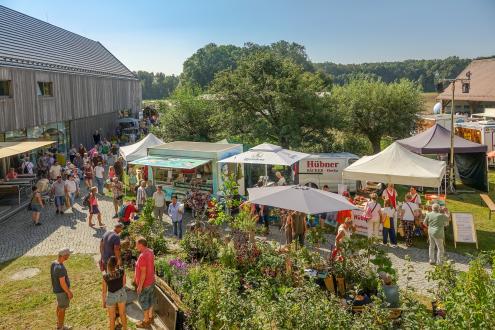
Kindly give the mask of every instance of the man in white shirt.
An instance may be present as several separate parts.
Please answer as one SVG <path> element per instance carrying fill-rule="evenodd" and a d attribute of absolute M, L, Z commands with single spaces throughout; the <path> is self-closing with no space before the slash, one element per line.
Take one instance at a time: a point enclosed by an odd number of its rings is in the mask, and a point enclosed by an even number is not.
<path fill-rule="evenodd" d="M 50 179 L 53 180 L 57 180 L 58 177 L 61 176 L 62 172 L 62 167 L 58 164 L 59 163 L 55 160 L 53 164 L 51 166 L 49 170 Z"/>
<path fill-rule="evenodd" d="M 104 193 L 103 188 L 104 190 L 104 176 L 105 170 L 101 162 L 100 161 L 94 169 L 94 172 L 98 190 L 99 195 Z"/>
<path fill-rule="evenodd" d="M 417 214 L 420 210 L 418 204 L 411 201 L 412 197 L 410 193 L 406 194 L 406 198 L 405 202 L 401 205 L 400 212 L 402 219 L 402 224 L 404 228 L 405 233 L 406 247 L 412 247 L 412 242 L 414 227 L 414 221 Z"/>
<path fill-rule="evenodd" d="M 184 210 L 184 206 L 180 203 L 177 200 L 177 196 L 173 196 L 172 201 L 169 205 L 168 210 L 168 214 L 172 221 L 173 225 L 173 229 L 174 235 L 178 237 L 180 240 L 182 237 L 182 221 Z"/>
<path fill-rule="evenodd" d="M 137 197 L 136 195 L 138 210 L 140 211 L 142 210 L 145 204 L 148 197 L 145 189 L 146 185 L 146 182 L 141 180 L 140 185 L 137 190 Z"/>
<path fill-rule="evenodd" d="M 162 221 L 163 216 L 165 207 L 165 194 L 162 189 L 161 185 L 156 186 L 157 190 L 152 195 L 154 207 L 154 213 L 155 217 Z"/>

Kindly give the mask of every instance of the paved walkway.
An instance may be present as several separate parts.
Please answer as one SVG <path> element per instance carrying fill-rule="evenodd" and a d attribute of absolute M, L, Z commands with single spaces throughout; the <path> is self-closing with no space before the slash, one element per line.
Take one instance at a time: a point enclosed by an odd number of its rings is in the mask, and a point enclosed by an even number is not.
<path fill-rule="evenodd" d="M 68 246 L 77 253 L 99 254 L 99 241 L 106 229 L 111 229 L 115 222 L 112 218 L 114 212 L 110 197 L 103 197 L 100 201 L 100 208 L 105 228 L 89 227 L 87 221 L 87 210 L 79 205 L 80 201 L 76 201 L 75 211 L 67 210 L 65 215 L 56 215 L 53 204 L 42 210 L 42 226 L 33 226 L 31 219 L 31 214 L 25 210 L 20 212 L 1 223 L 0 240 L 0 263 L 25 255 L 30 256 L 55 255 L 59 249 Z M 406 283 L 406 277 L 403 272 L 407 265 L 406 256 L 410 256 L 414 271 L 411 275 L 410 285 L 419 292 L 426 294 L 433 285 L 426 280 L 426 271 L 432 269 L 428 262 L 428 250 L 413 248 L 407 249 L 403 246 L 394 249 L 384 247 L 391 258 L 394 265 L 399 271 L 399 284 L 403 287 Z M 455 253 L 447 253 L 447 258 L 455 261 L 457 270 L 466 270 L 470 258 Z M 272 227 L 268 239 L 283 242 L 283 235 L 277 228 Z M 329 243 L 325 244 L 328 248 L 334 241 L 335 236 L 329 234 Z M 167 226 L 167 235 L 171 235 L 171 226 Z M 322 253 L 328 253 L 327 249 L 321 248 Z M 98 223 L 95 218 L 94 223 Z"/>

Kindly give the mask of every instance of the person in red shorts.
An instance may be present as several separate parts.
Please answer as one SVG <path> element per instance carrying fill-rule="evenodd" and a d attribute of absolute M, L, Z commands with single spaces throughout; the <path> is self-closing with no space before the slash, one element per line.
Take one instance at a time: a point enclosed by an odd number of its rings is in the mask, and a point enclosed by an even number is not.
<path fill-rule="evenodd" d="M 120 221 L 126 226 L 130 224 L 131 220 L 134 216 L 135 213 L 139 211 L 138 210 L 136 206 L 136 201 L 134 200 L 132 200 L 125 205 L 124 206 L 124 212 L 123 216 Z"/>

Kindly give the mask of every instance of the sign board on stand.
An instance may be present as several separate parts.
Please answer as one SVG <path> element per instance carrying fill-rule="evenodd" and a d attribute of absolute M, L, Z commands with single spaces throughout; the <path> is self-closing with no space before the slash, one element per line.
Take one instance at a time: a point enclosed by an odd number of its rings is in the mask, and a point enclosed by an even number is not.
<path fill-rule="evenodd" d="M 452 213 L 452 221 L 454 237 L 454 244 L 456 248 L 456 242 L 467 243 L 475 243 L 478 250 L 478 244 L 476 231 L 474 223 L 473 214 L 471 213 Z"/>
<path fill-rule="evenodd" d="M 368 223 L 365 217 L 364 218 L 365 214 L 364 210 L 358 209 L 360 210 L 352 210 L 353 218 L 353 225 L 354 225 L 356 229 L 355 234 L 363 235 L 364 236 L 368 236 Z"/>

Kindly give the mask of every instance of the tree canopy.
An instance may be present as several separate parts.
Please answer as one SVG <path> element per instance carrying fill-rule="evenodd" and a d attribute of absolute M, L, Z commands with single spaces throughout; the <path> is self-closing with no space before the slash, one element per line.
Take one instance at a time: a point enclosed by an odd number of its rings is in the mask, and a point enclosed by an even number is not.
<path fill-rule="evenodd" d="M 144 100 L 155 99 L 163 99 L 169 97 L 173 92 L 179 83 L 179 77 L 174 75 L 170 75 L 168 76 L 162 73 L 156 73 L 144 71 L 139 71 L 135 73 L 141 82 L 142 92 L 142 97 Z"/>
<path fill-rule="evenodd" d="M 226 70 L 217 74 L 210 91 L 215 97 L 215 102 L 219 107 L 217 114 L 224 130 L 227 135 L 239 138 L 246 143 L 255 144 L 261 142 L 272 142 L 285 147 L 297 148 L 320 134 L 332 125 L 332 113 L 329 104 L 330 99 L 328 95 L 329 85 L 322 75 L 305 71 L 302 65 L 297 64 L 291 59 L 282 56 L 276 52 L 259 49 L 238 62 L 236 69 Z M 310 141 L 318 144 L 322 141 Z"/>
<path fill-rule="evenodd" d="M 337 104 L 341 115 L 346 124 L 344 130 L 351 134 L 362 134 L 368 138 L 375 153 L 381 150 L 380 145 L 382 138 L 387 136 L 396 139 L 408 136 L 413 130 L 417 120 L 417 115 L 421 112 L 423 104 L 420 88 L 413 82 L 405 80 L 388 84 L 384 82 L 370 79 L 356 79 L 343 86 L 335 86 L 332 91 L 332 96 Z"/>
<path fill-rule="evenodd" d="M 213 122 L 214 108 L 214 104 L 210 101 L 200 96 L 200 88 L 187 85 L 182 85 L 176 89 L 170 99 L 169 105 L 164 109 L 160 109 L 160 125 L 154 127 L 153 133 L 164 140 L 168 142 L 176 140 L 199 141 L 211 141 L 215 139 L 220 127 Z"/>
<path fill-rule="evenodd" d="M 231 45 L 218 45 L 211 43 L 199 49 L 183 63 L 183 72 L 180 79 L 185 83 L 198 85 L 204 89 L 208 87 L 215 77 L 216 74 L 224 70 L 231 70 L 235 69 L 240 61 L 252 54 L 264 51 L 269 51 L 282 57 L 287 58 L 302 66 L 305 71 L 314 71 L 313 65 L 308 58 L 304 46 L 282 40 L 268 45 L 260 45 L 253 43 L 247 43 L 242 47 Z"/>

